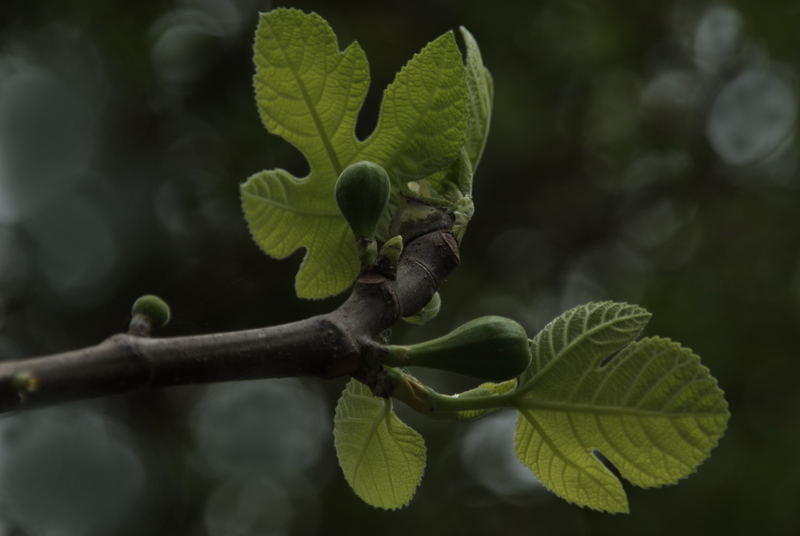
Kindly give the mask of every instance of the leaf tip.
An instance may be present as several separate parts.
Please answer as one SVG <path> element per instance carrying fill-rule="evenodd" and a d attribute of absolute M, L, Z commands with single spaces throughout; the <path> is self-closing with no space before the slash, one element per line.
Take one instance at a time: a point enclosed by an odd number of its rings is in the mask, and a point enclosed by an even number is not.
<path fill-rule="evenodd" d="M 458 28 L 461 35 L 466 44 L 475 44 L 476 41 L 472 33 L 464 26 L 460 25 Z"/>

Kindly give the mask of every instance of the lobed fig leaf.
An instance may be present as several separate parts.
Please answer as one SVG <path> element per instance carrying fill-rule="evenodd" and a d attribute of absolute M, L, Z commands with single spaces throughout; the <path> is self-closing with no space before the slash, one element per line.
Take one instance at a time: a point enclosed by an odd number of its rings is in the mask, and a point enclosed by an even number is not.
<path fill-rule="evenodd" d="M 726 428 L 729 415 L 724 395 L 709 371 L 692 351 L 666 339 L 654 337 L 634 341 L 651 316 L 641 307 L 622 303 L 603 302 L 587 304 L 567 311 L 546 326 L 531 342 L 533 357 L 529 371 L 521 376 L 513 403 L 520 413 L 515 438 L 516 452 L 521 461 L 533 471 L 544 486 L 568 501 L 598 510 L 628 512 L 628 504 L 621 482 L 596 456 L 598 451 L 613 464 L 622 476 L 637 486 L 650 487 L 671 484 L 689 475 L 707 458 Z"/>
<path fill-rule="evenodd" d="M 340 51 L 334 31 L 319 15 L 282 7 L 261 15 L 254 46 L 256 100 L 261 120 L 269 132 L 280 136 L 300 150 L 309 162 L 310 174 L 300 179 L 281 169 L 266 170 L 251 176 L 241 188 L 242 205 L 252 237 L 265 253 L 280 260 L 303 248 L 307 251 L 294 282 L 298 297 L 317 299 L 340 293 L 353 281 L 359 270 L 359 253 L 352 231 L 336 205 L 334 184 L 348 165 L 365 159 L 384 167 L 392 184 L 390 206 L 397 207 L 400 195 L 411 194 L 406 184 L 449 167 L 462 150 L 467 138 L 468 101 L 467 72 L 452 31 L 430 42 L 404 66 L 384 92 L 376 129 L 366 140 L 357 140 L 354 128 L 370 82 L 366 55 L 356 42 Z M 379 239 L 387 239 L 390 216 L 384 212 L 378 232 Z"/>
<path fill-rule="evenodd" d="M 494 90 L 491 74 L 485 66 L 477 42 L 470 32 L 462 26 L 460 30 L 466 50 L 465 66 L 468 92 L 468 117 L 465 142 L 458 158 L 453 161 L 449 167 L 442 169 L 419 181 L 415 182 L 413 187 L 418 196 L 432 203 L 460 212 L 458 206 L 465 201 L 471 201 L 473 178 L 482 156 L 488 136 L 492 113 Z M 472 211 L 466 212 L 461 211 L 464 222 L 460 223 L 456 234 L 461 239 L 467 223 L 472 215 Z"/>

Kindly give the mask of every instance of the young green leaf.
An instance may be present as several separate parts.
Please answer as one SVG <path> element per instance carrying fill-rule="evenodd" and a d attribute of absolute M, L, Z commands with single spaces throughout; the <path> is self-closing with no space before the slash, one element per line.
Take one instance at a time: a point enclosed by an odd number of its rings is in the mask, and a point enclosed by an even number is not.
<path fill-rule="evenodd" d="M 468 91 L 468 116 L 465 141 L 460 155 L 449 167 L 436 172 L 418 182 L 416 187 L 423 197 L 452 209 L 459 210 L 455 205 L 465 198 L 469 199 L 472 193 L 472 180 L 481 158 L 487 140 L 491 118 L 494 93 L 493 83 L 490 73 L 484 65 L 478 44 L 470 32 L 462 26 L 460 29 L 466 48 L 465 68 Z M 471 211 L 467 216 L 467 221 L 471 215 Z"/>
<path fill-rule="evenodd" d="M 467 126 L 467 136 L 465 148 L 469 158 L 473 172 L 477 169 L 487 138 L 491 119 L 494 91 L 492 78 L 488 70 L 484 65 L 479 47 L 475 39 L 463 25 L 460 29 L 466 48 L 466 61 L 467 83 L 469 91 L 469 118 Z M 471 194 L 471 189 L 462 193 Z"/>
<path fill-rule="evenodd" d="M 400 203 L 400 194 L 426 198 L 409 188 L 409 183 L 450 168 L 459 156 L 466 139 L 468 95 L 464 65 L 453 32 L 447 32 L 430 43 L 402 68 L 385 92 L 376 129 L 365 142 L 360 158 L 377 162 L 384 166 L 393 182 L 393 192 L 388 209 L 379 226 L 379 236 L 387 239 L 392 216 Z"/>
<path fill-rule="evenodd" d="M 667 339 L 649 338 L 629 344 L 639 333 L 649 317 L 647 312 L 636 306 L 606 302 L 588 304 L 568 311 L 545 327 L 532 341 L 533 360 L 530 371 L 520 379 L 515 402 L 520 412 L 515 439 L 516 450 L 520 460 L 533 471 L 544 485 L 563 498 L 579 505 L 612 512 L 628 512 L 627 499 L 619 481 L 593 453 L 598 451 L 613 464 L 626 479 L 638 486 L 649 487 L 674 483 L 692 473 L 709 455 L 723 433 L 729 416 L 725 399 L 715 380 L 693 352 Z"/>
<path fill-rule="evenodd" d="M 306 248 L 307 252 L 298 271 L 295 282 L 297 297 L 317 299 L 333 295 L 345 289 L 357 274 L 360 266 L 356 241 L 347 223 L 341 215 L 335 203 L 331 185 L 331 200 L 334 204 L 330 207 L 315 204 L 312 196 L 323 192 L 311 192 L 314 188 L 310 182 L 296 179 L 283 169 L 263 171 L 251 176 L 241 189 L 242 203 L 251 233 L 257 244 L 268 254 L 277 259 L 284 259 L 301 247 Z"/>
<path fill-rule="evenodd" d="M 282 7 L 261 16 L 254 47 L 256 70 L 254 82 L 259 113 L 266 128 L 298 148 L 307 157 L 311 171 L 306 178 L 296 178 L 281 169 L 260 172 L 250 177 L 241 189 L 243 209 L 253 238 L 266 253 L 281 260 L 301 248 L 308 250 L 296 278 L 297 295 L 306 298 L 321 298 L 342 292 L 352 281 L 360 268 L 355 239 L 335 203 L 334 185 L 343 168 L 358 160 L 370 160 L 384 167 L 394 182 L 392 207 L 407 181 L 435 172 L 455 159 L 466 138 L 467 90 L 465 71 L 452 31 L 431 42 L 404 67 L 386 90 L 376 131 L 367 139 L 359 142 L 353 130 L 369 84 L 368 64 L 363 51 L 356 42 L 340 52 L 334 32 L 320 16 Z M 388 225 L 380 225 L 385 239 Z"/>
<path fill-rule="evenodd" d="M 565 312 L 551 322 L 535 336 L 531 343 L 532 362 L 527 371 L 520 376 L 520 390 L 530 390 L 542 375 L 560 361 L 570 363 L 581 355 L 587 355 L 589 359 L 605 357 L 627 345 L 639 335 L 652 316 L 648 311 L 636 305 L 613 302 L 595 302 L 576 307 Z M 571 389 L 571 384 L 566 381 L 560 384 L 562 389 Z M 551 375 L 551 383 L 557 383 L 558 378 Z M 555 370 L 555 374 L 560 373 L 563 365 Z"/>
<path fill-rule="evenodd" d="M 356 42 L 340 53 L 335 35 L 326 22 L 316 14 L 306 14 L 294 9 L 277 9 L 261 16 L 254 46 L 256 100 L 262 121 L 269 131 L 282 137 L 304 153 L 312 170 L 307 178 L 298 179 L 281 169 L 260 172 L 250 177 L 241 189 L 243 209 L 254 239 L 266 253 L 278 259 L 285 258 L 299 248 L 306 247 L 307 253 L 296 277 L 296 290 L 299 297 L 319 298 L 338 293 L 349 285 L 359 269 L 357 249 L 351 231 L 339 212 L 334 199 L 334 184 L 342 169 L 351 162 L 358 148 L 354 133 L 355 121 L 369 85 L 368 65 L 364 52 Z"/>
<path fill-rule="evenodd" d="M 439 292 L 435 292 L 429 302 L 425 305 L 416 313 L 402 318 L 403 321 L 413 325 L 423 325 L 435 318 L 439 313 L 441 308 L 442 302 Z"/>
<path fill-rule="evenodd" d="M 464 65 L 453 32 L 447 32 L 431 42 L 405 65 L 385 91 L 376 130 L 364 142 L 359 159 L 375 161 L 384 167 L 398 190 L 407 191 L 407 183 L 448 166 L 457 156 L 464 143 L 467 120 L 467 89 Z"/>
<path fill-rule="evenodd" d="M 347 482 L 361 499 L 372 506 L 387 509 L 395 509 L 408 505 L 422 478 L 426 460 L 426 451 L 423 438 L 415 431 L 402 422 L 393 412 L 391 400 L 373 396 L 367 387 L 355 380 L 350 380 L 337 404 L 334 422 L 334 434 L 337 456 Z"/>

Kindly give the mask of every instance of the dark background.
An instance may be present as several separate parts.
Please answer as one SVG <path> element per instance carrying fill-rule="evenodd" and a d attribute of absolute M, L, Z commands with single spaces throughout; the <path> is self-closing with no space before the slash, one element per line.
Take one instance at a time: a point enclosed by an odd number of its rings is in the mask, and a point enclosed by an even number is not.
<path fill-rule="evenodd" d="M 154 391 L 0 418 L 0 536 L 24 535 L 543 534 L 799 534 L 798 326 L 800 318 L 800 176 L 795 126 L 800 58 L 800 6 L 797 2 L 555 1 L 295 2 L 296 7 L 317 11 L 331 23 L 343 46 L 358 38 L 370 60 L 373 83 L 358 129 L 362 137 L 373 126 L 382 89 L 413 53 L 442 32 L 465 24 L 478 40 L 497 87 L 492 131 L 475 186 L 477 212 L 463 243 L 463 264 L 442 289 L 443 313 L 424 329 L 395 329 L 394 341 L 411 341 L 441 333 L 474 315 L 499 314 L 514 317 L 533 333 L 566 308 L 595 299 L 637 302 L 655 313 L 648 333 L 671 337 L 696 350 L 726 391 L 733 415 L 727 433 L 700 471 L 678 485 L 646 491 L 627 486 L 632 514 L 611 516 L 573 507 L 542 489 L 512 457 L 513 414 L 501 414 L 472 424 L 429 421 L 401 410 L 401 415 L 426 436 L 429 468 L 413 504 L 398 513 L 373 510 L 355 498 L 339 472 L 332 444 L 330 420 L 343 381 L 280 380 Z M 171 303 L 175 317 L 163 336 L 248 328 L 290 321 L 334 308 L 343 297 L 308 303 L 293 297 L 293 275 L 302 255 L 280 262 L 269 259 L 251 242 L 239 208 L 238 185 L 260 168 L 283 167 L 302 175 L 306 166 L 298 152 L 260 126 L 252 94 L 251 44 L 258 13 L 273 6 L 259 0 L 185 0 L 144 2 L 5 0 L 0 18 L 0 359 L 15 359 L 93 344 L 126 327 L 129 305 L 142 293 L 157 292 Z M 446 391 L 468 386 L 462 379 L 428 374 L 425 379 Z"/>

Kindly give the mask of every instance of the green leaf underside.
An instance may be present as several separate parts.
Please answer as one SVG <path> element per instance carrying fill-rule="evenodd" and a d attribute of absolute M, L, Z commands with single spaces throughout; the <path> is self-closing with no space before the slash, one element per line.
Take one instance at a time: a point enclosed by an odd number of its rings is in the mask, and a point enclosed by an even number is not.
<path fill-rule="evenodd" d="M 261 16 L 254 47 L 256 70 L 254 82 L 259 114 L 268 131 L 283 138 L 305 154 L 311 170 L 307 177 L 298 179 L 279 169 L 254 174 L 241 187 L 243 209 L 253 238 L 268 255 L 281 259 L 301 248 L 308 250 L 296 277 L 296 293 L 303 298 L 322 298 L 342 292 L 357 275 L 359 264 L 355 238 L 338 210 L 333 187 L 342 169 L 357 160 L 372 160 L 385 168 L 395 184 L 394 205 L 404 182 L 427 175 L 450 164 L 464 144 L 467 114 L 467 86 L 464 66 L 452 32 L 442 35 L 413 57 L 386 89 L 376 129 L 364 142 L 355 138 L 355 124 L 369 85 L 368 63 L 364 52 L 356 42 L 340 52 L 335 34 L 320 16 L 282 7 Z"/>
<path fill-rule="evenodd" d="M 520 413 L 515 438 L 516 452 L 521 461 L 530 468 L 547 488 L 570 502 L 608 512 L 628 512 L 628 504 L 621 483 L 593 453 L 598 450 L 633 484 L 643 487 L 671 484 L 692 473 L 707 457 L 725 430 L 729 416 L 725 399 L 715 380 L 692 351 L 666 339 L 654 337 L 632 342 L 651 316 L 642 308 L 625 304 L 604 302 L 588 304 L 568 311 L 546 326 L 531 342 L 533 358 L 531 368 L 520 380 L 516 401 Z"/>
<path fill-rule="evenodd" d="M 306 298 L 322 298 L 348 287 L 359 270 L 358 254 L 355 240 L 349 226 L 339 213 L 331 214 L 316 212 L 304 202 L 302 189 L 295 187 L 298 181 L 284 170 L 276 169 L 261 172 L 251 177 L 242 188 L 242 201 L 252 236 L 262 249 L 276 259 L 286 258 L 300 247 L 305 247 L 307 252 L 296 277 L 295 285 L 298 296 Z"/>
<path fill-rule="evenodd" d="M 465 141 L 461 154 L 450 166 L 434 173 L 419 182 L 419 192 L 435 203 L 451 207 L 462 196 L 472 196 L 472 179 L 481 158 L 488 135 L 491 118 L 494 93 L 492 77 L 484 65 L 478 44 L 470 32 L 462 26 L 460 30 L 465 44 L 466 52 L 465 68 L 468 93 L 467 107 L 468 115 Z"/>
<path fill-rule="evenodd" d="M 340 465 L 347 481 L 358 496 L 372 506 L 387 509 L 401 508 L 409 503 L 422 479 L 426 461 L 426 450 L 423 438 L 399 419 L 392 410 L 391 400 L 373 396 L 367 387 L 352 378 L 347 385 L 336 407 L 334 423 L 335 448 Z"/>
<path fill-rule="evenodd" d="M 486 141 L 491 120 L 492 104 L 494 91 L 492 78 L 488 70 L 484 65 L 478 44 L 470 32 L 462 26 L 460 30 L 466 46 L 466 62 L 467 82 L 469 93 L 469 119 L 467 129 L 467 138 L 465 147 L 473 170 L 477 169 Z"/>
<path fill-rule="evenodd" d="M 449 168 L 464 146 L 468 119 L 468 91 L 462 57 L 452 32 L 447 32 L 429 44 L 403 67 L 393 82 L 385 91 L 375 132 L 366 141 L 362 158 L 381 163 L 387 171 L 393 183 L 393 191 L 388 208 L 378 228 L 380 238 L 387 238 L 393 213 L 398 209 L 401 193 L 415 195 L 408 188 L 408 182 L 419 180 Z"/>
<path fill-rule="evenodd" d="M 384 93 L 376 129 L 364 143 L 358 159 L 377 162 L 383 166 L 398 189 L 405 189 L 408 181 L 423 177 L 450 164 L 457 156 L 464 143 L 467 118 L 467 89 L 464 65 L 453 32 L 447 32 L 428 44 L 403 67 Z"/>

